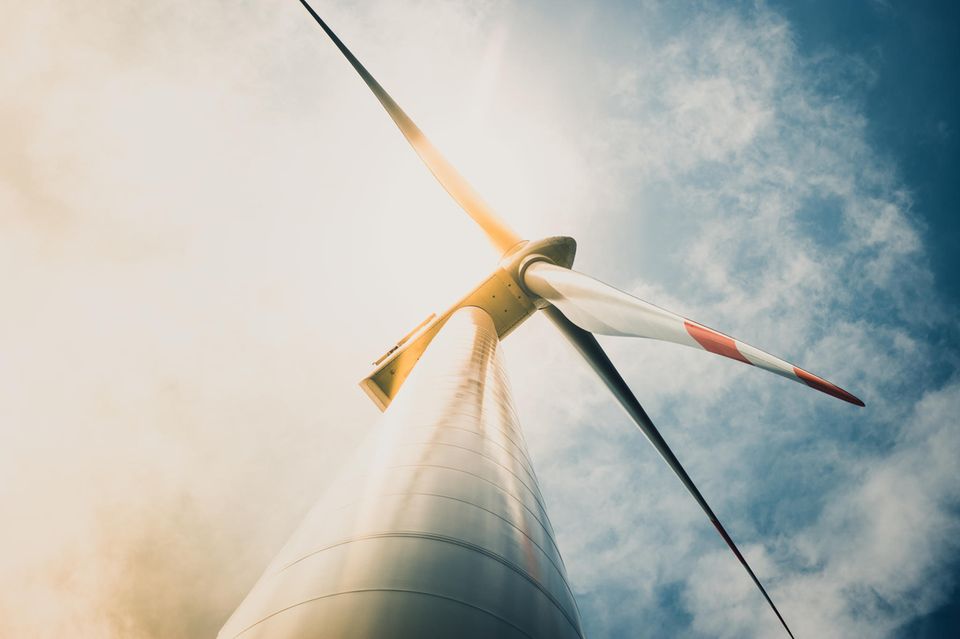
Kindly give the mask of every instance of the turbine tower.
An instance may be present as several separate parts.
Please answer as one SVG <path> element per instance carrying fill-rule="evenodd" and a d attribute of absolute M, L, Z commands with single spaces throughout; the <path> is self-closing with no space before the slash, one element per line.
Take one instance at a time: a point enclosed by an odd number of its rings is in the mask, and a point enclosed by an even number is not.
<path fill-rule="evenodd" d="M 772 372 L 861 407 L 863 402 L 832 383 L 757 348 L 634 297 L 571 269 L 577 246 L 571 237 L 554 237 L 525 242 L 487 206 L 305 0 L 299 0 L 358 73 L 434 176 L 484 233 L 501 257 L 493 273 L 440 316 L 431 316 L 384 355 L 360 385 L 385 414 L 382 424 L 361 450 L 358 463 L 327 492 L 221 630 L 221 639 L 264 639 L 485 637 L 584 638 L 580 617 L 514 408 L 499 350 L 500 340 L 541 309 L 596 373 L 694 498 L 759 590 L 791 638 L 789 627 L 751 567 L 595 338 L 594 334 L 651 338 L 694 347 Z"/>

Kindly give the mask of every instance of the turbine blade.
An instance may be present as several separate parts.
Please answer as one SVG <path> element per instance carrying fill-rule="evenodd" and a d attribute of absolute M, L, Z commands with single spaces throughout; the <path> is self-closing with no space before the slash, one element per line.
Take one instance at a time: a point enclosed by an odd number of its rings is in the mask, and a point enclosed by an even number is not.
<path fill-rule="evenodd" d="M 314 10 L 306 0 L 300 0 L 301 3 L 354 68 L 377 98 L 419 157 L 443 187 L 469 216 L 480 226 L 490 241 L 502 255 L 522 241 L 490 208 L 457 171 L 440 153 L 407 115 L 365 68 Z"/>
<path fill-rule="evenodd" d="M 543 310 L 598 375 L 654 447 L 674 472 L 708 517 L 718 532 L 757 586 L 788 634 L 792 639 L 793 635 L 781 614 L 752 569 L 672 451 L 593 335 L 574 324 L 559 310 L 552 306 Z"/>
<path fill-rule="evenodd" d="M 865 404 L 855 396 L 826 380 L 757 348 L 637 298 L 581 273 L 543 261 L 530 264 L 523 273 L 523 284 L 532 292 L 557 307 L 575 324 L 581 328 L 597 334 L 651 338 L 698 348 L 764 369 L 861 407 Z"/>

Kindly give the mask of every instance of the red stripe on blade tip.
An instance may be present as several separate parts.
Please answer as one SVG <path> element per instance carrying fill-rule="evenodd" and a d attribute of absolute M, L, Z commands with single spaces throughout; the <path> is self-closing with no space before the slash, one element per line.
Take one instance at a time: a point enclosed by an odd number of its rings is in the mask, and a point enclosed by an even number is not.
<path fill-rule="evenodd" d="M 688 320 L 684 320 L 684 326 L 688 333 L 707 351 L 720 355 L 751 365 L 753 364 L 741 354 L 737 348 L 734 339 Z"/>
<path fill-rule="evenodd" d="M 797 367 L 793 367 L 794 372 L 799 379 L 809 386 L 815 389 L 850 403 L 862 407 L 866 405 L 858 398 L 837 386 L 817 376 Z"/>

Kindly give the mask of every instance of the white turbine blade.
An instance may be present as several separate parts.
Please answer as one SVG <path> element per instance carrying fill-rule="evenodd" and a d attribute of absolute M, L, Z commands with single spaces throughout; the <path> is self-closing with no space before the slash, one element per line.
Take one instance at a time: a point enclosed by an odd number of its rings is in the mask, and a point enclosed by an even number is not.
<path fill-rule="evenodd" d="M 490 241 L 502 255 L 523 240 L 499 218 L 448 161 L 439 152 L 416 125 L 373 77 L 305 0 L 299 0 L 354 68 L 377 98 L 419 157 L 444 188 L 469 216 L 480 226 Z"/>
<path fill-rule="evenodd" d="M 848 392 L 822 378 L 759 349 L 637 298 L 581 273 L 542 261 L 530 264 L 523 273 L 523 282 L 527 289 L 560 309 L 567 318 L 581 328 L 597 334 L 648 338 L 671 342 L 701 349 L 761 368 L 859 406 L 865 406 L 862 401 Z"/>
<path fill-rule="evenodd" d="M 762 594 L 790 637 L 794 637 L 782 615 L 734 542 L 681 464 L 593 335 L 574 324 L 557 309 L 549 307 L 543 310 L 552 321 L 594 370 L 679 479 L 707 516 L 717 531 L 740 562 Z"/>

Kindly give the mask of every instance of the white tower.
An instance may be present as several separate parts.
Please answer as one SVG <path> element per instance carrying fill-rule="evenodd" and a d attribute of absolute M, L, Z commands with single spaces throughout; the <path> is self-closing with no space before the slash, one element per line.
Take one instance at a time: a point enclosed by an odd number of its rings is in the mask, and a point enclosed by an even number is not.
<path fill-rule="evenodd" d="M 580 618 L 514 408 L 494 322 L 484 310 L 467 306 L 453 313 L 420 361 L 361 454 L 364 463 L 350 470 L 316 507 L 219 634 L 222 639 L 357 639 L 454 637 L 582 639 Z"/>

